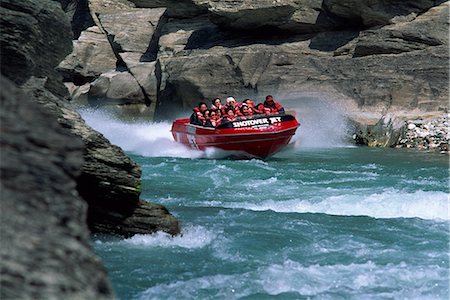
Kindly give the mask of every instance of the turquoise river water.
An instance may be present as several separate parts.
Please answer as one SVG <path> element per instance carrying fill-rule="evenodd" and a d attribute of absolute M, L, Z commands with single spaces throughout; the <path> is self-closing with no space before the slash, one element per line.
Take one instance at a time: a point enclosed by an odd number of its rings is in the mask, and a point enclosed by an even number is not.
<path fill-rule="evenodd" d="M 127 239 L 108 236 L 93 236 L 93 248 L 104 262 L 117 295 L 121 299 L 449 299 L 449 182 L 448 157 L 395 149 L 373 149 L 349 146 L 339 142 L 324 146 L 314 139 L 325 134 L 299 130 L 296 146 L 268 160 L 223 160 L 212 151 L 205 154 L 187 150 L 171 140 L 169 123 L 147 124 L 124 124 L 98 112 L 82 112 L 85 119 L 113 142 L 123 147 L 142 168 L 142 199 L 164 204 L 181 222 L 183 236 L 171 237 L 166 234 L 138 235 Z"/>

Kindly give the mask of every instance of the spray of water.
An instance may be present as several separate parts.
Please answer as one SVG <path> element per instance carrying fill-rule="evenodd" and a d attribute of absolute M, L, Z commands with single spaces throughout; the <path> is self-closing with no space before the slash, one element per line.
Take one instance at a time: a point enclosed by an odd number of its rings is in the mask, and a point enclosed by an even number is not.
<path fill-rule="evenodd" d="M 111 114 L 101 110 L 81 109 L 79 111 L 84 120 L 93 128 L 100 132 L 114 144 L 119 146 L 126 151 L 150 157 L 171 157 L 198 158 L 204 155 L 202 152 L 189 149 L 173 140 L 170 130 L 172 125 L 168 122 L 162 122 L 156 123 L 140 121 L 132 123 L 125 123 L 114 118 Z"/>
<path fill-rule="evenodd" d="M 351 146 L 348 119 L 344 110 L 338 101 L 330 101 L 323 96 L 308 96 L 291 94 L 279 99 L 287 110 L 292 110 L 296 112 L 296 116 L 301 125 L 293 139 L 297 148 L 317 148 L 346 147 Z"/>

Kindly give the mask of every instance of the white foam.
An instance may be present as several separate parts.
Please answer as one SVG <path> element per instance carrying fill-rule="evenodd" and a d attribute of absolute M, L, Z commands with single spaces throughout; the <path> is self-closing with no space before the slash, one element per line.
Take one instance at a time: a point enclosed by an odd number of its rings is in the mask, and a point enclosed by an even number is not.
<path fill-rule="evenodd" d="M 93 128 L 100 132 L 114 144 L 119 146 L 126 151 L 132 152 L 149 157 L 170 157 L 193 158 L 205 157 L 205 153 L 188 148 L 181 144 L 174 141 L 170 131 L 172 123 L 164 122 L 155 123 L 142 121 L 133 123 L 125 123 L 116 119 L 106 112 L 99 110 L 84 110 L 79 111 L 84 120 Z M 215 150 L 213 150 L 207 155 L 213 155 Z"/>
<path fill-rule="evenodd" d="M 409 218 L 436 219 L 449 220 L 449 196 L 446 192 L 428 191 L 405 192 L 394 189 L 387 189 L 382 192 L 366 195 L 352 194 L 329 196 L 321 200 L 307 200 L 297 199 L 285 201 L 273 200 L 268 200 L 258 203 L 225 203 L 226 207 L 247 209 L 256 211 L 271 210 L 278 212 L 319 213 L 334 215 L 361 216 L 369 216 L 377 218 Z"/>
<path fill-rule="evenodd" d="M 360 299 L 383 298 L 440 298 L 448 274 L 448 269 L 437 265 L 427 267 L 410 265 L 403 262 L 396 264 L 378 265 L 371 261 L 359 263 L 322 265 L 307 265 L 287 259 L 284 263 L 263 266 L 251 272 L 228 274 L 217 274 L 159 284 L 149 288 L 136 298 L 143 299 L 235 299 L 260 294 L 279 295 L 285 293 L 296 293 L 300 296 L 324 297 L 329 298 L 344 291 L 346 296 Z"/>
<path fill-rule="evenodd" d="M 208 245 L 216 238 L 217 234 L 201 226 L 186 226 L 183 230 L 181 235 L 174 237 L 166 233 L 162 232 L 158 232 L 154 234 L 148 235 L 138 234 L 128 239 L 123 240 L 122 243 L 135 246 L 156 247 L 178 247 L 192 249 L 198 248 L 202 248 Z"/>
<path fill-rule="evenodd" d="M 361 298 L 370 297 L 407 298 L 414 297 L 430 297 L 435 291 L 436 285 L 429 284 L 430 282 L 446 284 L 446 274 L 448 277 L 448 269 L 436 265 L 427 267 L 410 265 L 403 262 L 396 264 L 378 265 L 371 261 L 360 263 L 328 265 L 304 265 L 294 261 L 288 260 L 281 265 L 275 264 L 260 270 L 261 278 L 260 283 L 266 292 L 273 295 L 289 292 L 296 292 L 304 296 L 332 295 L 344 290 L 347 295 L 357 296 Z M 374 294 L 374 289 L 381 291 Z M 402 286 L 406 287 L 398 289 Z"/>
<path fill-rule="evenodd" d="M 146 290 L 137 297 L 139 299 L 172 299 L 176 300 L 181 299 L 237 299 L 250 293 L 251 287 L 247 287 L 242 290 L 242 282 L 243 278 L 238 275 L 213 275 L 190 279 L 185 281 L 178 281 L 166 284 L 159 284 Z M 215 295 L 212 297 L 211 292 Z M 241 289 L 238 293 L 237 289 Z"/>

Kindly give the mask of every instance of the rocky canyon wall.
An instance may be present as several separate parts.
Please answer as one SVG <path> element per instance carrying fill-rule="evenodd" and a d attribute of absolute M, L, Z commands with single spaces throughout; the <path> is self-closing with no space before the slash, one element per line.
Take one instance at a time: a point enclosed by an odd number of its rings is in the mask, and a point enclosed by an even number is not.
<path fill-rule="evenodd" d="M 61 77 L 55 69 L 59 62 L 72 51 L 72 34 L 70 22 L 62 10 L 60 2 L 48 0 L 42 1 L 25 0 L 20 2 L 5 0 L 0 3 L 1 44 L 1 108 L 0 112 L 1 130 L 0 140 L 1 144 L 1 213 L 0 220 L 1 256 L 0 299 L 60 299 L 110 299 L 114 296 L 103 267 L 92 251 L 89 231 L 127 235 L 138 233 L 152 233 L 160 229 L 175 235 L 179 232 L 178 222 L 164 207 L 140 200 L 141 170 L 119 147 L 110 144 L 108 140 L 88 126 L 65 98 L 68 94 Z"/>
<path fill-rule="evenodd" d="M 260 100 L 269 92 L 281 100 L 295 96 L 299 102 L 303 96 L 324 98 L 342 107 L 351 115 L 363 122 L 373 122 L 389 112 L 404 117 L 432 112 L 438 113 L 448 110 L 448 2 L 424 0 L 420 1 L 372 1 L 296 0 L 270 1 L 142 0 L 122 1 L 90 0 L 89 5 L 91 14 L 96 16 L 95 26 L 86 29 L 74 43 L 75 51 L 59 66 L 76 103 L 95 106 L 104 105 L 121 112 L 129 112 L 156 119 L 171 118 L 180 110 L 188 111 L 200 101 L 219 96 L 251 97 Z"/>

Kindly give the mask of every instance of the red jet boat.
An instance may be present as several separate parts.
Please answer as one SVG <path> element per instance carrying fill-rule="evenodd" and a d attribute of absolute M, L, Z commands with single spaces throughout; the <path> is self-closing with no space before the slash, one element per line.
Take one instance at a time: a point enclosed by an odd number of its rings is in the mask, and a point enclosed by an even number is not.
<path fill-rule="evenodd" d="M 264 159 L 273 155 L 281 150 L 288 145 L 291 139 L 300 125 L 293 114 L 279 114 L 275 115 L 262 115 L 256 116 L 250 119 L 239 119 L 235 121 L 223 123 L 216 127 L 208 127 L 190 124 L 190 118 L 178 119 L 173 122 L 171 131 L 175 141 L 183 144 L 196 150 L 202 150 L 215 147 L 229 152 L 228 156 L 237 157 L 255 157 Z"/>

